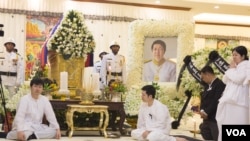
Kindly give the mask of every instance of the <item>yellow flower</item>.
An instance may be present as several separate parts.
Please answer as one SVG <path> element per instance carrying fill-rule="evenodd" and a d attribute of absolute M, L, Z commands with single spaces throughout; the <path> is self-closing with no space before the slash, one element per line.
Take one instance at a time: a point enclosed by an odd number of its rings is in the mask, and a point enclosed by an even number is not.
<path fill-rule="evenodd" d="M 117 81 L 113 80 L 115 81 L 111 82 L 110 86 L 107 86 L 105 89 L 105 90 L 107 93 L 116 92 L 123 92 L 123 93 L 127 91 L 127 89 L 125 85 L 120 81 L 116 80 Z"/>

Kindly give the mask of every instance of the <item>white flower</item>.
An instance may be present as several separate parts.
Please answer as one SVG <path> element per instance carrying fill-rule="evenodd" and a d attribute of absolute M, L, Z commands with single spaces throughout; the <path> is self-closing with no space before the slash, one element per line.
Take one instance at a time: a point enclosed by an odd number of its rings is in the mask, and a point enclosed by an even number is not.
<path fill-rule="evenodd" d="M 28 85 L 24 84 L 19 88 L 19 89 L 17 93 L 18 94 L 16 94 L 9 99 L 6 104 L 6 108 L 10 111 L 15 111 L 17 107 L 17 105 L 19 102 L 20 98 L 30 92 L 30 87 Z"/>
<path fill-rule="evenodd" d="M 53 50 L 61 54 L 62 54 L 64 59 L 68 59 L 72 57 L 77 58 L 81 58 L 86 56 L 86 54 L 93 52 L 93 51 L 95 47 L 95 43 L 93 37 L 89 31 L 88 31 L 86 26 L 84 22 L 83 14 L 73 10 L 71 10 L 64 16 L 57 29 L 50 39 L 48 40 L 47 44 L 48 50 Z"/>
<path fill-rule="evenodd" d="M 177 37 L 177 51 L 178 53 L 177 60 L 181 60 L 177 61 L 178 69 L 182 66 L 183 62 L 181 61 L 184 57 L 192 51 L 193 47 L 193 43 L 194 27 L 193 23 L 189 22 L 181 21 L 163 21 L 139 20 L 131 23 L 129 31 L 129 46 L 131 46 L 128 51 L 130 55 L 128 57 L 127 66 L 129 74 L 128 75 L 128 79 L 125 84 L 130 88 L 127 93 L 125 105 L 125 109 L 127 114 L 132 115 L 137 115 L 139 110 L 139 106 L 141 102 L 141 96 L 140 98 L 141 91 L 141 87 L 146 84 L 151 84 L 151 82 L 145 83 L 147 82 L 142 82 L 142 75 L 143 59 L 144 43 L 146 37 L 153 38 Z M 183 98 L 184 94 L 181 90 L 178 92 L 182 94 L 180 94 L 176 91 L 176 87 L 175 83 L 166 83 L 162 84 L 158 84 L 161 86 L 161 91 L 158 99 L 162 102 L 167 105 L 168 101 L 176 97 L 175 96 Z M 175 109 L 176 112 L 179 109 Z"/>
<path fill-rule="evenodd" d="M 195 96 L 200 96 L 200 95 L 203 90 L 202 86 L 198 83 L 188 71 L 189 70 L 185 70 L 183 73 L 183 75 L 181 81 L 181 88 L 182 86 L 185 90 L 189 90 L 192 91 L 192 95 Z M 195 52 L 191 55 L 194 66 L 198 68 L 197 69 L 201 70 L 205 65 L 208 61 L 208 57 L 210 52 L 214 50 L 213 48 L 204 48 Z M 230 62 L 233 46 L 229 46 L 227 47 L 218 49 L 218 54 L 223 58 L 229 63 Z M 211 64 L 212 68 L 213 68 L 215 73 L 217 77 L 221 79 L 223 75 L 214 64 Z"/>

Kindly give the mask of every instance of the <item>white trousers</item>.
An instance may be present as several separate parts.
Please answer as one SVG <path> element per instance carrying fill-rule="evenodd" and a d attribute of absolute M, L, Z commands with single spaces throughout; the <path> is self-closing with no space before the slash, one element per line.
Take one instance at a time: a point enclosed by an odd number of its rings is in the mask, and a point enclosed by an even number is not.
<path fill-rule="evenodd" d="M 34 133 L 38 140 L 39 139 L 50 139 L 55 138 L 56 134 L 56 129 L 48 127 L 49 126 L 44 126 L 43 124 L 42 128 L 37 129 L 39 130 L 35 129 L 33 130 L 35 131 L 25 130 L 24 132 L 26 140 L 27 140 L 28 137 Z M 7 135 L 6 139 L 16 140 L 17 138 L 17 130 L 11 130 Z"/>
<path fill-rule="evenodd" d="M 142 137 L 143 132 L 145 132 L 145 130 L 141 129 L 134 129 L 136 130 L 132 130 L 131 135 L 131 137 L 137 140 L 142 141 L 176 141 L 175 137 L 164 134 L 158 131 L 151 131 L 148 135 L 146 139 Z"/>

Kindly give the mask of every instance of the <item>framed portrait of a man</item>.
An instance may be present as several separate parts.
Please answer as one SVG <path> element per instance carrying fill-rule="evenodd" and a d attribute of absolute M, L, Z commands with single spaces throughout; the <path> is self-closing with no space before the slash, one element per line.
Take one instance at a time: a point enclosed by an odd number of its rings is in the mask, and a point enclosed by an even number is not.
<path fill-rule="evenodd" d="M 142 73 L 142 81 L 150 82 L 154 81 L 155 82 L 176 82 L 176 72 L 177 48 L 177 37 L 169 37 L 167 38 L 146 38 L 144 44 L 144 51 L 143 55 L 144 61 Z"/>

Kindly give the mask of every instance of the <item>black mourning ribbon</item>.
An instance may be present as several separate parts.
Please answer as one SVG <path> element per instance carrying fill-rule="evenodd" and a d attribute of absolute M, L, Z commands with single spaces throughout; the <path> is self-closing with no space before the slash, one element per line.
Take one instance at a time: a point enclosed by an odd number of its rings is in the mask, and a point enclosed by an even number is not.
<path fill-rule="evenodd" d="M 229 63 L 227 63 L 225 59 L 220 56 L 217 51 L 212 51 L 209 53 L 209 57 L 208 57 L 209 59 L 206 65 L 208 65 L 212 63 L 218 68 L 220 72 L 224 74 L 225 72 L 229 67 Z"/>
<path fill-rule="evenodd" d="M 172 129 L 177 129 L 180 124 L 180 122 L 185 111 L 192 96 L 192 92 L 188 90 L 184 92 L 186 93 L 185 94 L 187 97 L 186 101 L 180 113 L 179 114 L 178 119 L 172 122 L 171 125 Z"/>
<path fill-rule="evenodd" d="M 182 60 L 184 61 L 184 65 L 182 66 L 177 80 L 177 83 L 176 88 L 178 92 L 181 83 L 181 79 L 183 75 L 184 70 L 187 68 L 189 72 L 200 84 L 204 85 L 204 84 L 201 79 L 200 72 L 197 67 L 195 67 L 193 63 L 190 55 L 188 55 Z"/>

